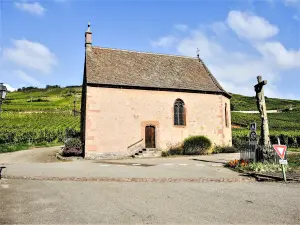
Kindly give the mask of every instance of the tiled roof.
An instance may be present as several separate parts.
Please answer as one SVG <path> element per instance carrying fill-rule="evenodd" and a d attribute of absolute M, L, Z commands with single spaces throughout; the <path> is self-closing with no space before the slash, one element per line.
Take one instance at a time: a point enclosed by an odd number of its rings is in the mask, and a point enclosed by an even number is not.
<path fill-rule="evenodd" d="M 87 49 L 86 60 L 86 78 L 88 84 L 115 85 L 120 86 L 143 87 L 149 88 L 170 89 L 186 90 L 221 93 L 230 96 L 220 85 L 201 60 L 197 58 L 170 55 L 158 54 L 106 48 L 94 47 L 94 46 Z"/>

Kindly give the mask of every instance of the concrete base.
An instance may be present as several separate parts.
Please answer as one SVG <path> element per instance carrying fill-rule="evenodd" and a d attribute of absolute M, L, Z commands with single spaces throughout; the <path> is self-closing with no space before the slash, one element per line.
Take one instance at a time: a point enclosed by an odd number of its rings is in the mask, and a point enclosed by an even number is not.
<path fill-rule="evenodd" d="M 128 158 L 130 157 L 130 153 L 126 152 L 108 152 L 104 153 L 100 152 L 86 152 L 85 155 L 85 159 L 89 160 L 106 159 L 121 159 Z"/>

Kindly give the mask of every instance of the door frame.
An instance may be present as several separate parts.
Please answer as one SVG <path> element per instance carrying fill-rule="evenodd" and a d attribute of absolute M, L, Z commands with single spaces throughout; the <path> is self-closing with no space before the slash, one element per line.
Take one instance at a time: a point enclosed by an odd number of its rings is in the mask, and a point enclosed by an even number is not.
<path fill-rule="evenodd" d="M 154 147 L 150 147 L 152 148 L 156 148 L 156 126 L 151 124 L 147 125 L 146 125 L 144 129 L 145 142 L 145 148 L 148 148 L 146 145 L 147 144 L 146 141 L 147 140 L 146 135 L 146 131 L 147 127 L 152 127 L 154 130 Z"/>

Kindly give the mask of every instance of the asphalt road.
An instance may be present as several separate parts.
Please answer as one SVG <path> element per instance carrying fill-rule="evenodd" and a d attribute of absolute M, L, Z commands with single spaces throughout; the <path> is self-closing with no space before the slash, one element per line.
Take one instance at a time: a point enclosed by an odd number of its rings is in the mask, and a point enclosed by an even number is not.
<path fill-rule="evenodd" d="M 7 180 L 1 180 L 0 189 L 0 204 L 1 208 L 0 215 L 0 224 L 12 223 L 33 224 L 84 224 L 91 223 L 120 224 L 172 224 L 176 223 L 185 224 L 243 224 L 247 223 L 256 224 L 300 224 L 300 184 L 266 183 L 251 182 L 247 183 L 154 183 L 149 182 L 141 183 L 107 182 L 52 181 L 16 180 Z"/>

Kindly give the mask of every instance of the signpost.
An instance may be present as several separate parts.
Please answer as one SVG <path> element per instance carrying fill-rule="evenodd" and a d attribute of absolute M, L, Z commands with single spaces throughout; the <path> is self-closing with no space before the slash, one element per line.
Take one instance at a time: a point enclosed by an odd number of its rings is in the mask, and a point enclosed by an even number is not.
<path fill-rule="evenodd" d="M 281 164 L 283 176 L 285 182 L 287 181 L 286 179 L 285 166 L 283 165 L 287 165 L 287 160 L 283 159 L 285 158 L 285 155 L 287 147 L 286 145 L 280 145 L 280 141 L 278 145 L 273 145 L 273 147 L 276 152 L 281 159 L 279 161 L 280 165 Z"/>
<path fill-rule="evenodd" d="M 250 130 L 252 131 L 256 131 L 256 124 L 257 123 L 253 122 L 250 124 Z"/>
<path fill-rule="evenodd" d="M 254 122 L 253 121 L 250 125 L 250 129 L 249 140 L 249 144 L 251 145 L 255 145 L 257 144 L 257 140 L 256 127 L 256 123 Z"/>

